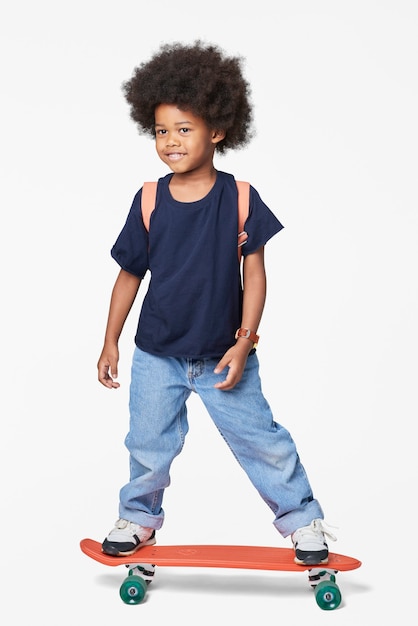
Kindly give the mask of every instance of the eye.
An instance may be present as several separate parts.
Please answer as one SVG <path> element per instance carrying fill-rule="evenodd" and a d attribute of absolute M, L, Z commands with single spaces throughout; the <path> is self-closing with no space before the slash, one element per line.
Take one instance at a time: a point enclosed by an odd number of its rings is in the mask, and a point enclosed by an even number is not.
<path fill-rule="evenodd" d="M 184 127 L 180 129 L 180 133 L 183 134 L 188 134 L 190 131 L 190 129 L 186 127 Z"/>
<path fill-rule="evenodd" d="M 164 129 L 160 129 L 156 130 L 156 135 L 162 135 L 162 136 L 166 134 L 168 132 Z"/>

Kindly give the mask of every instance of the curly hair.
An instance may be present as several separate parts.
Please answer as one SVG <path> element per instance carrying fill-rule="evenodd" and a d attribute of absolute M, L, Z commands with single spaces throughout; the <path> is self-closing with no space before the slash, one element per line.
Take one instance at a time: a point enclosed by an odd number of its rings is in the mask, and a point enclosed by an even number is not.
<path fill-rule="evenodd" d="M 174 104 L 183 110 L 189 110 L 195 115 L 202 118 L 210 128 L 226 131 L 226 137 L 216 145 L 216 149 L 220 154 L 231 148 L 240 148 L 247 144 L 253 136 L 252 123 L 252 105 L 250 101 L 251 90 L 241 71 L 242 57 L 226 57 L 222 50 L 214 44 L 204 44 L 199 40 L 190 46 L 179 43 L 163 44 L 157 53 L 148 61 L 135 68 L 131 79 L 122 84 L 122 89 L 126 99 L 130 106 L 130 115 L 138 127 L 140 134 L 155 136 L 155 108 L 160 104 Z"/>

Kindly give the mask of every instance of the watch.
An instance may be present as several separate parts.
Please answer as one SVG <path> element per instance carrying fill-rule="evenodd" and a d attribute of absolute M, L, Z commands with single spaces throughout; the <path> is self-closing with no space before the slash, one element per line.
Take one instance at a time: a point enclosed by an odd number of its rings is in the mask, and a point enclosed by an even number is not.
<path fill-rule="evenodd" d="M 259 336 L 254 332 L 249 329 L 245 328 L 240 328 L 236 331 L 235 335 L 235 339 L 241 338 L 245 338 L 248 339 L 253 342 L 253 348 L 256 348 L 259 341 Z"/>

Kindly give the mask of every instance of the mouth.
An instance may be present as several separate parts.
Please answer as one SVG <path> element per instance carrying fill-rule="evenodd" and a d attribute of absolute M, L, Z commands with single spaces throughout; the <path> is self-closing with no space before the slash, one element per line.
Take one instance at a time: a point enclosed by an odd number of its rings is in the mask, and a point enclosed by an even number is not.
<path fill-rule="evenodd" d="M 169 153 L 165 155 L 168 160 L 173 161 L 178 161 L 182 159 L 185 156 L 184 153 L 180 153 L 177 152 L 173 153 Z"/>

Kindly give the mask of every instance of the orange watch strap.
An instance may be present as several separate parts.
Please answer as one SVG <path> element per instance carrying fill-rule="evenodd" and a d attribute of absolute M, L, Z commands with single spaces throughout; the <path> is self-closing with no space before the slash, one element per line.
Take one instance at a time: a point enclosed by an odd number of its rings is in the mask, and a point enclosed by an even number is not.
<path fill-rule="evenodd" d="M 235 339 L 242 338 L 246 338 L 253 342 L 254 346 L 255 347 L 256 347 L 259 341 L 259 336 L 254 332 L 249 329 L 245 328 L 240 328 L 236 331 L 235 335 Z"/>

